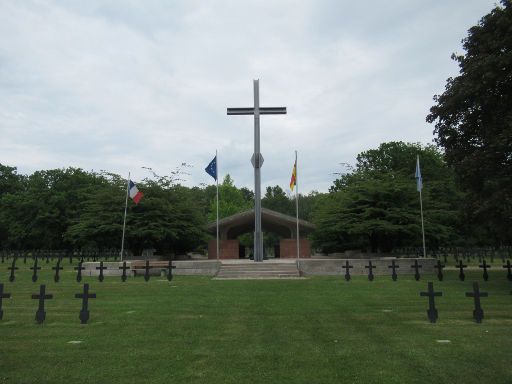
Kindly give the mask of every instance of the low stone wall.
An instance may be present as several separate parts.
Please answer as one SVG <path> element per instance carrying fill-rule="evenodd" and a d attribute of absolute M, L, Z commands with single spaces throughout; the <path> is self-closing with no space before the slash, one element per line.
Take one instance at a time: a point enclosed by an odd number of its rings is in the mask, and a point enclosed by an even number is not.
<path fill-rule="evenodd" d="M 362 252 L 358 250 L 348 250 L 344 252 L 331 253 L 320 255 L 314 255 L 314 257 L 322 258 L 337 259 L 369 259 L 392 258 L 396 258 L 398 254 L 388 253 L 380 253 Z"/>
<path fill-rule="evenodd" d="M 178 275 L 197 275 L 214 276 L 218 271 L 221 263 L 215 260 L 193 261 L 186 261 L 173 261 L 173 265 L 177 267 L 173 270 L 173 274 Z M 103 276 L 122 276 L 122 269 L 118 269 L 124 264 L 121 262 L 103 262 L 103 266 L 108 268 L 103 270 Z M 82 266 L 85 268 L 82 272 L 82 276 L 99 276 L 100 271 L 95 268 L 100 266 L 100 262 L 84 262 Z M 144 275 L 145 271 L 144 269 L 140 269 L 136 272 L 131 269 L 131 261 L 126 261 L 127 269 L 127 276 Z M 167 272 L 167 268 L 150 268 L 149 274 L 153 276 L 159 276 Z"/>
<path fill-rule="evenodd" d="M 122 267 L 123 263 L 121 262 L 103 262 L 103 266 L 107 268 L 103 270 L 103 276 L 122 276 L 122 270 L 117 267 Z M 101 272 L 95 268 L 100 266 L 100 262 L 83 262 L 82 267 L 86 269 L 82 270 L 82 276 L 98 276 Z M 130 275 L 130 271 L 129 271 L 131 263 L 130 261 L 126 261 L 127 269 L 127 275 Z"/>
<path fill-rule="evenodd" d="M 304 276 L 345 275 L 345 270 L 343 267 L 347 260 L 352 267 L 350 270 L 350 275 L 368 275 L 368 269 L 364 267 L 369 264 L 370 259 L 302 259 L 298 260 L 284 259 L 275 259 L 264 261 L 265 264 L 274 263 L 298 263 L 299 269 Z M 415 259 L 411 258 L 402 258 L 398 259 L 388 258 L 371 259 L 372 265 L 376 267 L 373 270 L 374 275 L 391 275 L 391 260 L 395 260 L 395 265 L 399 266 L 396 270 L 397 274 L 414 274 L 414 260 L 418 260 L 418 264 L 422 266 L 420 269 L 420 274 L 431 273 L 436 273 L 435 266 L 438 261 L 434 259 L 424 258 Z M 219 270 L 222 262 L 215 260 L 179 260 L 172 263 L 177 268 L 173 269 L 173 275 L 192 275 L 215 276 Z M 108 268 L 103 271 L 104 276 L 121 276 L 122 272 L 121 266 L 123 262 L 104 262 L 103 265 Z M 98 276 L 100 271 L 95 268 L 100 266 L 100 262 L 84 262 L 82 267 L 86 268 L 82 271 L 83 276 Z M 150 275 L 158 276 L 166 273 L 166 268 L 150 268 Z M 223 263 L 237 262 L 244 263 L 255 263 L 248 260 L 241 261 L 235 260 L 227 260 Z M 144 275 L 145 271 L 142 269 L 137 271 L 137 275 Z M 126 275 L 135 275 L 135 271 L 129 270 Z M 127 267 L 131 269 L 131 262 L 127 261 Z"/>
<path fill-rule="evenodd" d="M 347 260 L 353 268 L 350 268 L 350 275 L 368 275 L 368 269 L 364 267 L 369 264 L 370 259 L 312 259 L 306 260 L 302 259 L 298 261 L 299 269 L 304 276 L 329 275 L 345 275 L 346 271 L 343 267 Z M 408 258 L 399 259 L 387 258 L 382 259 L 371 259 L 372 265 L 377 267 L 373 269 L 373 275 L 391 275 L 392 269 L 388 268 L 391 264 L 391 260 L 395 260 L 395 265 L 400 266 L 396 270 L 397 275 L 404 274 L 414 274 L 414 268 L 411 267 L 416 259 Z M 437 260 L 428 258 L 419 258 L 417 263 L 422 266 L 419 270 L 420 274 L 429 273 L 437 273 L 433 266 L 437 264 Z"/>
<path fill-rule="evenodd" d="M 176 261 L 172 263 L 177 267 L 173 270 L 173 274 L 180 275 L 200 275 L 213 276 L 217 273 L 220 268 L 221 263 L 216 260 L 210 260 L 200 261 L 194 260 L 196 261 Z"/>

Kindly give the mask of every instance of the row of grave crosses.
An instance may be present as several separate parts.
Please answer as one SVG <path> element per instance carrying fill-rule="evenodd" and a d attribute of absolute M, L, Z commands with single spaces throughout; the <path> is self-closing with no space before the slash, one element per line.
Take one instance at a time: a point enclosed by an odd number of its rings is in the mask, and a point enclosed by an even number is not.
<path fill-rule="evenodd" d="M 131 269 L 126 265 L 126 261 L 124 261 L 122 266 L 118 267 L 118 269 L 122 270 L 121 279 L 124 283 L 127 279 L 127 275 L 126 272 Z M 149 260 L 146 260 L 145 266 L 144 270 L 145 270 L 144 279 L 147 283 L 150 278 L 150 270 L 151 268 Z M 167 276 L 167 280 L 171 281 L 173 277 L 172 273 L 172 269 L 176 269 L 176 266 L 172 265 L 172 260 L 169 260 L 168 265 L 165 269 L 169 270 L 168 271 Z M 78 266 L 74 268 L 77 272 L 77 276 L 76 278 L 77 282 L 80 282 L 82 278 L 81 270 L 85 269 L 82 265 L 83 261 L 81 261 Z M 104 279 L 103 271 L 109 269 L 103 266 L 103 262 L 100 262 L 100 266 L 95 269 L 100 271 L 98 278 L 101 283 Z"/>
<path fill-rule="evenodd" d="M 439 281 L 442 281 L 444 277 L 443 272 L 445 266 L 439 259 L 434 267 L 437 271 L 437 277 Z M 423 267 L 418 262 L 418 260 L 414 260 L 414 264 L 409 267 L 414 268 L 414 276 L 416 281 L 420 281 L 420 274 L 419 270 Z M 398 277 L 396 271 L 400 266 L 395 264 L 395 259 L 390 262 L 393 263 L 387 267 L 392 271 L 391 277 L 393 281 L 396 281 Z M 483 269 L 483 277 L 484 281 L 488 281 L 489 277 L 488 270 L 491 266 L 487 264 L 484 258 L 483 264 L 479 265 L 479 268 Z M 368 280 L 373 282 L 374 278 L 373 269 L 377 268 L 375 267 L 370 259 L 368 266 L 367 264 L 364 269 L 368 269 Z M 350 261 L 346 261 L 342 268 L 345 269 L 345 281 L 351 281 L 350 269 L 354 267 L 348 263 Z M 462 263 L 460 260 L 458 265 L 456 265 L 459 270 L 459 279 L 464 282 L 465 279 L 464 269 L 468 266 Z M 503 267 L 507 269 L 507 279 L 512 282 L 512 266 L 509 259 Z"/>
<path fill-rule="evenodd" d="M 15 271 L 19 269 L 16 265 L 16 259 L 13 259 L 11 266 L 7 268 L 10 272 L 9 281 L 14 283 L 15 279 Z M 61 265 L 61 257 L 54 268 L 51 269 L 55 271 L 54 280 L 57 284 L 60 280 L 60 276 L 59 271 L 64 269 Z M 36 257 L 34 264 L 30 269 L 33 270 L 32 281 L 35 282 L 38 280 L 38 272 L 41 268 L 38 264 L 38 260 Z M 82 277 L 82 270 L 86 269 L 82 265 L 84 260 L 81 260 L 76 268 L 73 269 L 77 271 L 76 281 L 81 283 Z M 99 274 L 98 278 L 100 282 L 104 282 L 104 271 L 109 269 L 103 265 L 103 261 L 101 261 L 99 267 L 96 267 L 96 270 L 99 270 Z M 125 261 L 124 261 L 122 266 L 117 267 L 122 270 L 121 279 L 124 283 L 127 279 L 127 271 L 130 270 Z M 172 265 L 172 260 L 169 260 L 168 266 L 164 269 L 168 269 L 167 280 L 171 281 L 173 277 L 172 270 L 176 268 L 176 266 Z M 148 260 L 146 260 L 144 278 L 146 282 L 150 280 L 150 271 L 151 267 Z"/>
<path fill-rule="evenodd" d="M 451 247 L 427 248 L 426 250 L 428 255 L 434 258 L 443 257 L 446 262 L 448 256 L 451 255 L 458 262 L 459 258 L 470 260 L 471 259 L 477 259 L 481 262 L 484 258 L 489 257 L 492 261 L 496 258 L 500 258 L 504 261 L 505 258 L 512 258 L 512 246 L 502 246 L 498 248 L 488 247 Z M 423 249 L 420 247 L 404 247 L 402 248 L 395 248 L 394 252 L 398 254 L 405 255 L 408 257 L 412 255 L 419 257 L 423 255 Z"/>
<path fill-rule="evenodd" d="M 53 294 L 46 293 L 46 287 L 44 284 L 40 286 L 39 294 L 32 294 L 31 299 L 38 299 L 38 308 L 36 312 L 35 318 L 38 324 L 42 324 L 45 320 L 46 316 L 45 307 L 45 300 L 53 299 Z M 83 292 L 75 294 L 75 298 L 79 298 L 82 299 L 82 307 L 80 312 L 79 317 L 81 324 L 87 324 L 89 317 L 89 313 L 88 302 L 90 298 L 96 298 L 96 293 L 89 293 L 89 284 L 85 283 L 83 287 Z M 0 283 L 0 321 L 3 317 L 2 303 L 4 298 L 11 298 L 11 293 L 4 293 L 4 287 L 3 283 Z"/>
<path fill-rule="evenodd" d="M 488 292 L 480 292 L 478 282 L 473 282 L 473 292 L 466 292 L 465 297 L 473 297 L 474 303 L 473 317 L 477 323 L 481 323 L 484 317 L 484 312 L 481 306 L 480 297 L 488 297 Z M 434 292 L 433 282 L 428 282 L 428 288 L 427 292 L 420 292 L 420 296 L 424 296 L 428 297 L 429 303 L 429 307 L 427 311 L 428 320 L 432 323 L 436 323 L 438 316 L 438 311 L 435 306 L 435 296 L 442 296 L 442 292 Z M 53 294 L 46 294 L 46 285 L 40 285 L 40 289 L 39 294 L 33 294 L 31 298 L 39 300 L 38 310 L 36 312 L 36 319 L 37 323 L 41 324 L 45 321 L 46 315 L 44 304 L 45 304 L 45 300 L 53 299 Z M 86 324 L 89 319 L 88 299 L 92 298 L 96 298 L 96 293 L 89 293 L 89 284 L 85 283 L 83 289 L 83 293 L 79 293 L 75 294 L 75 298 L 82 298 L 82 308 L 80 312 L 79 317 L 81 324 Z M 4 292 L 4 285 L 0 282 L 0 321 L 3 317 L 2 302 L 4 298 L 10 298 L 12 294 Z"/>
<path fill-rule="evenodd" d="M 478 283 L 474 281 L 473 286 L 473 292 L 466 292 L 465 295 L 467 297 L 473 297 L 475 307 L 473 311 L 473 316 L 474 320 L 478 323 L 482 323 L 484 316 L 484 312 L 481 306 L 480 297 L 488 297 L 488 292 L 480 292 Z M 434 292 L 433 282 L 428 282 L 428 288 L 427 292 L 420 292 L 420 296 L 424 296 L 428 297 L 429 303 L 429 308 L 427 311 L 428 318 L 431 323 L 436 323 L 438 316 L 438 312 L 435 306 L 435 296 L 442 296 L 442 292 Z"/>
<path fill-rule="evenodd" d="M 442 281 L 444 277 L 443 272 L 444 265 L 439 259 L 434 267 L 437 271 L 438 280 Z M 418 262 L 418 260 L 414 260 L 414 264 L 410 266 L 415 272 L 414 276 L 416 281 L 420 281 L 420 274 L 419 269 L 423 268 Z M 488 270 L 491 266 L 487 264 L 485 258 L 482 264 L 478 266 L 483 270 L 483 277 L 484 281 L 488 281 L 489 277 Z M 59 259 L 55 267 L 51 269 L 55 271 L 54 280 L 57 283 L 60 279 L 59 271 L 64 269 L 61 265 L 62 259 Z M 36 258 L 34 264 L 30 269 L 33 270 L 32 281 L 35 282 L 38 280 L 38 271 L 42 268 L 38 266 L 38 259 Z M 391 260 L 392 264 L 387 267 L 393 271 L 391 275 L 394 282 L 398 279 L 396 271 L 401 266 L 395 264 L 395 260 Z M 367 264 L 364 269 L 368 269 L 368 280 L 373 282 L 374 278 L 373 269 L 377 268 L 375 267 L 370 259 L 368 266 Z M 73 269 L 77 271 L 76 281 L 80 283 L 82 279 L 83 261 L 82 259 L 77 266 Z M 10 270 L 9 282 L 15 282 L 15 277 L 14 271 L 18 269 L 15 265 L 17 259 L 13 259 L 11 267 L 7 268 Z M 468 266 L 460 261 L 456 266 L 459 268 L 459 279 L 464 282 L 465 279 L 464 269 Z M 121 280 L 125 282 L 127 278 L 126 272 L 130 269 L 124 261 L 122 265 L 117 268 L 122 270 Z M 350 269 L 354 267 L 350 265 L 348 260 L 342 268 L 346 270 L 345 275 L 345 281 L 351 280 Z M 103 271 L 109 269 L 103 265 L 103 261 L 101 261 L 100 266 L 95 269 L 100 271 L 98 278 L 101 283 L 104 279 L 104 275 Z M 512 266 L 509 259 L 503 267 L 507 269 L 507 276 L 508 280 L 512 281 Z M 151 267 L 148 260 L 146 260 L 144 277 L 145 281 L 149 281 L 150 277 L 150 272 Z M 177 268 L 172 265 L 172 260 L 169 260 L 167 277 L 168 281 L 172 281 L 172 269 Z"/>
<path fill-rule="evenodd" d="M 95 262 L 102 258 L 109 262 L 110 257 L 115 262 L 121 253 L 118 251 L 98 252 L 76 251 L 72 252 L 64 251 L 10 251 L 0 250 L 0 262 L 3 263 L 7 260 L 12 259 L 21 259 L 25 265 L 28 259 L 34 260 L 37 258 L 41 260 L 46 260 L 46 264 L 55 259 L 69 259 L 69 264 L 73 264 L 73 259 L 92 261 Z M 128 255 L 128 253 L 124 251 L 123 255 Z"/>

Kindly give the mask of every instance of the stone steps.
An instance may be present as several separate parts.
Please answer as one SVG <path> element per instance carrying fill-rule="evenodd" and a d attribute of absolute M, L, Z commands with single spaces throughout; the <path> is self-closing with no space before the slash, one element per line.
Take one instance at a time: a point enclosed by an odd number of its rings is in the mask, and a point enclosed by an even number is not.
<path fill-rule="evenodd" d="M 288 279 L 301 278 L 296 263 L 262 263 L 250 262 L 252 263 L 234 264 L 222 264 L 219 271 L 215 277 L 215 279 Z"/>

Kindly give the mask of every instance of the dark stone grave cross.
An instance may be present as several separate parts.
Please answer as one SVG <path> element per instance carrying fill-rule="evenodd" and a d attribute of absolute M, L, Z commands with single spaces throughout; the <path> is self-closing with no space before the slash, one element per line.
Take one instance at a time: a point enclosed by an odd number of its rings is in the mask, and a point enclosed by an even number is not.
<path fill-rule="evenodd" d="M 0 319 L 1 321 L 3 317 L 2 302 L 4 298 L 10 298 L 12 294 L 8 293 L 4 293 L 4 284 L 2 283 L 0 283 Z"/>
<path fill-rule="evenodd" d="M 420 279 L 420 277 L 419 268 L 423 268 L 421 267 L 423 266 L 418 264 L 418 260 L 415 260 L 414 263 L 414 265 L 411 265 L 411 268 L 414 268 L 415 272 L 415 274 L 414 276 L 416 281 L 419 281 Z"/>
<path fill-rule="evenodd" d="M 167 279 L 169 282 L 173 279 L 172 270 L 172 269 L 176 269 L 176 266 L 173 266 L 172 263 L 172 259 L 169 260 L 168 269 Z"/>
<path fill-rule="evenodd" d="M 428 296 L 429 300 L 429 309 L 427 310 L 427 314 L 429 319 L 431 323 L 435 323 L 437 321 L 438 317 L 438 312 L 436 308 L 435 307 L 435 296 L 442 296 L 442 292 L 434 292 L 433 283 L 434 282 L 428 282 L 428 292 L 420 292 L 420 296 Z"/>
<path fill-rule="evenodd" d="M 465 268 L 468 266 L 463 264 L 462 260 L 459 260 L 459 263 L 457 267 L 458 267 L 460 272 L 459 273 L 459 279 L 462 281 L 466 280 L 465 279 L 464 268 Z"/>
<path fill-rule="evenodd" d="M 87 324 L 89 317 L 88 302 L 89 298 L 96 298 L 96 294 L 94 293 L 89 293 L 89 284 L 85 283 L 83 289 L 83 293 L 79 293 L 75 294 L 75 298 L 81 298 L 82 300 L 82 308 L 79 315 L 79 319 L 81 320 L 81 324 Z"/>
<path fill-rule="evenodd" d="M 479 291 L 479 287 L 477 282 L 473 282 L 473 292 L 466 292 L 466 297 L 472 297 L 474 298 L 474 302 L 475 308 L 473 312 L 473 317 L 477 323 L 481 323 L 483 318 L 484 318 L 484 312 L 482 308 L 481 307 L 480 301 L 480 297 L 487 297 L 489 293 L 485 292 L 481 292 Z"/>
<path fill-rule="evenodd" d="M 483 273 L 483 277 L 484 281 L 488 281 L 489 276 L 487 270 L 487 268 L 491 268 L 491 266 L 486 264 L 486 260 L 484 258 L 482 266 L 481 264 L 480 266 L 479 264 L 479 268 L 483 268 L 484 272 Z"/>
<path fill-rule="evenodd" d="M 371 261 L 369 261 L 369 265 L 365 266 L 366 269 L 369 269 L 368 275 L 368 279 L 369 281 L 373 281 L 374 279 L 373 269 L 377 267 L 373 266 Z"/>
<path fill-rule="evenodd" d="M 349 263 L 347 260 L 344 266 L 342 266 L 343 269 L 344 267 L 346 271 L 345 275 L 345 279 L 346 281 L 350 281 L 351 279 L 350 272 L 350 268 L 353 268 L 353 266 L 349 265 Z"/>
<path fill-rule="evenodd" d="M 35 259 L 34 266 L 29 268 L 32 270 L 33 270 L 32 281 L 35 282 L 36 282 L 38 278 L 37 273 L 37 271 L 41 269 L 41 267 L 38 267 L 38 259 L 36 256 Z"/>
<path fill-rule="evenodd" d="M 149 260 L 146 260 L 145 268 L 145 272 L 144 279 L 147 283 L 148 282 L 150 278 L 149 272 L 150 268 L 149 264 Z"/>
<path fill-rule="evenodd" d="M 15 276 L 14 271 L 18 269 L 19 268 L 15 266 L 17 260 L 15 256 L 12 261 L 11 267 L 10 267 L 7 269 L 11 271 L 10 272 L 9 280 L 10 282 L 14 282 L 15 280 Z"/>
<path fill-rule="evenodd" d="M 433 267 L 438 270 L 437 276 L 439 281 L 442 281 L 443 279 L 443 268 L 446 266 L 442 264 L 440 260 L 438 260 L 437 263 L 438 264 Z"/>
<path fill-rule="evenodd" d="M 38 309 L 36 313 L 36 320 L 38 324 L 42 324 L 45 320 L 46 313 L 44 309 L 44 305 L 45 299 L 53 299 L 53 294 L 45 294 L 45 285 L 43 284 L 44 285 L 40 285 L 40 293 L 38 294 L 32 294 L 32 299 L 39 299 L 39 304 Z"/>
<path fill-rule="evenodd" d="M 100 282 L 103 282 L 104 278 L 103 271 L 104 270 L 108 268 L 103 266 L 103 261 L 100 261 L 100 266 L 95 268 L 97 269 L 95 270 L 100 270 L 99 277 L 98 277 Z"/>
<path fill-rule="evenodd" d="M 60 266 L 60 264 L 62 260 L 62 258 L 59 258 L 55 267 L 52 267 L 52 270 L 55 270 L 54 280 L 57 284 L 60 280 L 59 271 L 64 269 Z"/>
<path fill-rule="evenodd" d="M 399 266 L 395 264 L 395 260 L 392 260 L 392 264 L 387 268 L 392 268 L 392 280 L 395 281 L 397 280 L 397 277 L 396 268 L 399 268 Z"/>
<path fill-rule="evenodd" d="M 122 281 L 125 282 L 127 278 L 126 271 L 126 270 L 130 268 L 126 266 L 126 261 L 123 261 L 123 263 L 122 267 L 118 267 L 118 268 L 123 270 L 121 278 Z"/>
<path fill-rule="evenodd" d="M 507 264 L 502 266 L 504 267 L 502 268 L 507 268 L 507 279 L 510 281 L 512 281 L 512 272 L 511 267 L 510 260 L 507 260 Z"/>
<path fill-rule="evenodd" d="M 82 266 L 83 262 L 83 260 L 80 260 L 77 267 L 74 267 L 74 270 L 77 270 L 77 274 L 76 279 L 77 282 L 81 282 L 82 278 L 82 270 L 83 270 L 86 268 Z"/>

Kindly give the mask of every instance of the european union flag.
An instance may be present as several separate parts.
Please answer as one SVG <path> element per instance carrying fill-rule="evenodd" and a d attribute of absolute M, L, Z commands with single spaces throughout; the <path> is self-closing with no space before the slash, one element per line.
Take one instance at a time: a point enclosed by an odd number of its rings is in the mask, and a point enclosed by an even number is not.
<path fill-rule="evenodd" d="M 216 155 L 213 159 L 205 169 L 206 172 L 217 181 L 217 157 Z"/>

